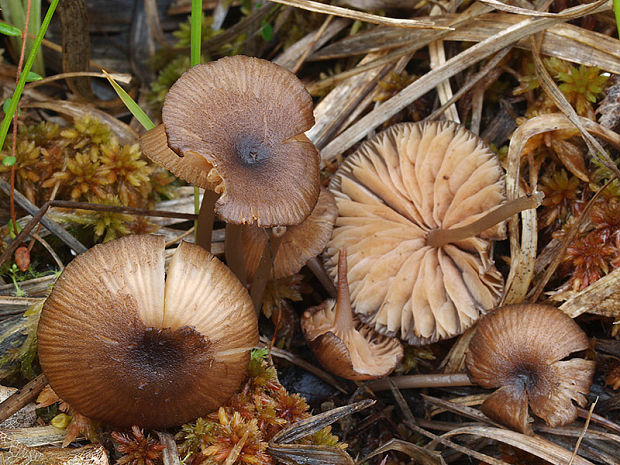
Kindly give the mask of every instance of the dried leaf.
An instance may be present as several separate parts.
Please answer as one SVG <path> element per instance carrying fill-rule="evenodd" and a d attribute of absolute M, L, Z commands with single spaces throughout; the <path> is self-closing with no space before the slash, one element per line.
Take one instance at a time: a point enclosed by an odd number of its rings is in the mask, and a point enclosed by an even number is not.
<path fill-rule="evenodd" d="M 377 455 L 390 451 L 397 451 L 406 454 L 414 460 L 414 463 L 424 465 L 444 465 L 446 463 L 440 453 L 431 451 L 410 442 L 396 439 L 393 439 L 375 450 L 369 455 L 359 462 L 364 462 Z"/>
<path fill-rule="evenodd" d="M 268 453 L 277 460 L 286 464 L 291 465 L 354 465 L 352 458 L 343 450 L 336 447 L 326 446 L 286 444 L 278 444 L 270 443 L 267 449 Z"/>
<path fill-rule="evenodd" d="M 498 428 L 483 426 L 470 426 L 468 427 L 458 428 L 442 435 L 442 438 L 450 437 L 461 434 L 467 434 L 480 437 L 484 437 L 504 443 L 525 451 L 537 456 L 553 464 L 560 465 L 565 465 L 571 460 L 572 452 L 565 449 L 556 444 L 545 439 L 539 436 L 529 436 L 513 431 Z M 593 465 L 591 462 L 577 455 L 572 462 L 575 465 Z"/>
<path fill-rule="evenodd" d="M 281 431 L 273 437 L 271 444 L 288 444 L 312 434 L 326 427 L 344 417 L 369 407 L 376 401 L 368 399 L 356 403 L 333 409 L 300 421 Z"/>
<path fill-rule="evenodd" d="M 573 318 L 585 313 L 589 313 L 618 318 L 620 317 L 620 268 L 616 268 L 615 270 L 595 282 L 582 291 L 573 296 L 562 305 L 559 308 Z"/>

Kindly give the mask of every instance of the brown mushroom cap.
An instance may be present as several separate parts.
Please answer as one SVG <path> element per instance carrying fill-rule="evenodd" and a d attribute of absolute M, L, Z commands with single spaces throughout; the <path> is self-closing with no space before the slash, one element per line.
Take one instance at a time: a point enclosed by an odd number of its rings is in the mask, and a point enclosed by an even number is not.
<path fill-rule="evenodd" d="M 339 214 L 326 254 L 328 271 L 335 277 L 337 250 L 347 248 L 351 265 L 348 274 L 354 311 L 366 322 L 383 334 L 397 335 L 411 344 L 421 345 L 457 335 L 472 325 L 480 315 L 497 304 L 503 285 L 502 276 L 495 268 L 489 255 L 491 243 L 488 239 L 505 237 L 505 228 L 502 222 L 482 234 L 438 247 L 427 246 L 426 239 L 428 232 L 437 228 L 452 229 L 471 224 L 505 201 L 505 185 L 502 170 L 494 153 L 476 136 L 461 126 L 451 122 L 399 123 L 379 134 L 347 158 L 332 180 L 330 187 L 336 198 Z"/>
<path fill-rule="evenodd" d="M 168 145 L 163 145 L 162 129 L 153 129 L 140 138 L 146 155 L 189 182 L 222 193 L 216 204 L 216 211 L 228 222 L 239 224 L 254 223 L 266 227 L 298 224 L 309 215 L 317 200 L 319 177 L 319 158 L 317 150 L 304 134 L 314 123 L 312 99 L 299 79 L 289 71 L 266 60 L 238 55 L 191 68 L 181 76 L 171 88 L 165 99 L 162 115 Z M 172 150 L 189 161 L 173 159 Z M 201 156 L 206 162 L 199 166 Z"/>
<path fill-rule="evenodd" d="M 278 279 L 295 274 L 305 265 L 307 261 L 321 253 L 331 237 L 333 226 L 337 216 L 337 209 L 333 195 L 327 189 L 321 188 L 318 201 L 310 216 L 298 225 L 287 227 L 286 231 L 283 236 L 274 261 L 275 278 Z M 243 252 L 248 279 L 252 279 L 258 267 L 263 251 L 268 239 L 268 235 L 264 229 L 253 225 L 243 226 L 242 234 Z"/>
<path fill-rule="evenodd" d="M 212 255 L 196 245 L 182 243 L 175 252 L 165 278 L 163 236 L 144 235 L 127 237 L 96 246 L 73 260 L 64 270 L 42 310 L 38 331 L 40 362 L 55 392 L 82 414 L 118 426 L 162 427 L 176 425 L 215 410 L 231 396 L 243 380 L 249 359 L 249 350 L 258 343 L 257 322 L 249 295 L 230 270 Z"/>
<path fill-rule="evenodd" d="M 321 364 L 332 373 L 351 380 L 367 380 L 388 376 L 396 367 L 403 356 L 403 349 L 398 340 L 377 334 L 370 327 L 355 322 L 352 314 L 346 277 L 346 252 L 341 250 L 339 258 L 338 300 L 328 299 L 320 305 L 306 310 L 302 317 L 301 324 L 306 340 Z"/>
<path fill-rule="evenodd" d="M 576 420 L 577 410 L 571 400 L 584 407 L 586 401 L 585 395 L 591 386 L 595 366 L 595 362 L 577 358 L 563 360 L 571 354 L 588 348 L 588 337 L 569 316 L 552 306 L 533 304 L 522 304 L 502 307 L 485 316 L 480 322 L 470 343 L 466 359 L 467 368 L 473 381 L 485 388 L 499 388 L 486 399 L 481 408 L 484 413 L 491 418 L 521 432 L 532 432 L 528 420 L 528 402 L 534 413 L 545 420 L 549 426 L 556 427 Z"/>

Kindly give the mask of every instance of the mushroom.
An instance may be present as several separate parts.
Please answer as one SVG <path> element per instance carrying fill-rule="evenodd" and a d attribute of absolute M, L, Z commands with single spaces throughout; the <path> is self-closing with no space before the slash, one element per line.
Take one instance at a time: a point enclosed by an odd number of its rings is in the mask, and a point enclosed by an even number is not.
<path fill-rule="evenodd" d="M 338 300 L 328 299 L 320 305 L 306 310 L 302 317 L 301 324 L 304 335 L 319 362 L 332 373 L 351 380 L 366 380 L 379 378 L 389 375 L 403 358 L 403 349 L 398 340 L 377 334 L 369 327 L 363 324 L 356 327 L 351 308 L 347 276 L 347 261 L 346 250 L 340 250 L 338 264 Z"/>
<path fill-rule="evenodd" d="M 118 426 L 127 427 L 135 424 L 148 428 L 177 425 L 215 410 L 233 394 L 243 380 L 249 359 L 249 352 L 258 342 L 257 322 L 248 293 L 228 268 L 199 246 L 183 243 L 176 249 L 165 278 L 165 240 L 163 236 L 142 235 L 126 237 L 96 246 L 76 258 L 66 267 L 43 306 L 38 331 L 40 363 L 54 391 L 83 415 Z"/>
<path fill-rule="evenodd" d="M 319 192 L 319 152 L 304 134 L 314 123 L 312 99 L 299 79 L 289 71 L 266 60 L 238 55 L 191 68 L 176 81 L 165 98 L 162 114 L 163 124 L 145 133 L 141 138 L 142 149 L 147 156 L 186 181 L 221 194 L 215 204 L 216 212 L 227 222 L 237 224 L 249 224 L 254 222 L 263 227 L 298 224 L 308 216 L 316 203 Z"/>
<path fill-rule="evenodd" d="M 298 272 L 308 261 L 322 252 L 330 238 L 337 213 L 337 209 L 333 195 L 327 189 L 321 188 L 318 201 L 310 216 L 298 225 L 287 227 L 281 239 L 277 254 L 273 262 L 273 278 L 278 279 L 293 275 Z M 242 240 L 246 271 L 250 281 L 257 271 L 259 263 L 268 240 L 268 236 L 265 230 L 254 225 L 243 226 L 242 233 Z"/>
<path fill-rule="evenodd" d="M 484 401 L 481 410 L 489 417 L 520 432 L 532 433 L 528 418 L 528 403 L 535 414 L 544 419 L 550 427 L 565 425 L 575 420 L 578 413 L 571 400 L 583 407 L 587 401 L 584 395 L 590 390 L 596 364 L 592 361 L 576 358 L 565 360 L 572 353 L 589 348 L 587 336 L 569 316 L 552 306 L 536 304 L 518 304 L 499 308 L 482 318 L 470 343 L 466 359 L 466 364 L 471 380 L 487 389 L 499 388 Z"/>
<path fill-rule="evenodd" d="M 354 312 L 364 321 L 383 334 L 400 337 L 411 344 L 422 345 L 458 335 L 473 324 L 485 311 L 496 306 L 503 288 L 503 278 L 494 266 L 490 255 L 491 240 L 505 238 L 504 219 L 523 209 L 536 207 L 540 197 L 524 198 L 505 204 L 505 185 L 503 173 L 496 156 L 479 137 L 453 122 L 428 122 L 396 124 L 365 143 L 342 164 L 329 186 L 336 198 L 339 214 L 332 238 L 326 249 L 326 264 L 332 277 L 336 274 L 336 252 L 347 247 L 351 264 L 348 275 Z"/>

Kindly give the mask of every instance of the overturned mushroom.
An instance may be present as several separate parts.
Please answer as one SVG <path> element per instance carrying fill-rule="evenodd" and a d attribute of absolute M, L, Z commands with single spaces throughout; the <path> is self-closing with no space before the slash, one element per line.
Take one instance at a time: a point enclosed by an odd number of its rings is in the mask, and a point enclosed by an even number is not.
<path fill-rule="evenodd" d="M 162 427 L 176 425 L 215 410 L 229 398 L 242 382 L 249 359 L 250 349 L 258 343 L 257 322 L 248 293 L 230 271 L 215 257 L 196 245 L 182 243 L 175 252 L 165 278 L 164 261 L 164 236 L 131 236 L 96 246 L 74 259 L 65 269 L 43 307 L 38 330 L 39 356 L 42 367 L 56 393 L 82 414 L 118 426 Z"/>
<path fill-rule="evenodd" d="M 457 335 L 472 325 L 480 315 L 497 304 L 503 287 L 503 279 L 490 258 L 491 240 L 505 238 L 504 219 L 523 209 L 537 207 L 538 197 L 520 199 L 505 205 L 505 187 L 503 172 L 495 155 L 479 138 L 461 126 L 450 122 L 396 124 L 364 144 L 347 158 L 332 180 L 330 187 L 336 198 L 339 214 L 326 254 L 328 270 L 335 277 L 337 250 L 347 247 L 351 264 L 348 275 L 354 311 L 367 323 L 383 334 L 398 336 L 412 344 L 421 345 Z"/>
<path fill-rule="evenodd" d="M 312 99 L 298 78 L 287 70 L 265 60 L 240 55 L 197 66 L 184 73 L 171 88 L 165 99 L 162 114 L 163 124 L 149 131 L 141 137 L 142 149 L 147 156 L 186 181 L 221 194 L 215 205 L 217 213 L 228 223 L 249 224 L 254 222 L 263 227 L 298 224 L 309 215 L 318 198 L 319 164 L 318 151 L 303 133 L 314 125 Z"/>
<path fill-rule="evenodd" d="M 594 373 L 595 363 L 581 358 L 564 359 L 575 352 L 586 350 L 588 346 L 588 337 L 569 316 L 552 306 L 533 304 L 522 304 L 502 307 L 485 316 L 480 322 L 470 343 L 466 361 L 471 380 L 486 388 L 499 388 L 482 403 L 481 410 L 491 418 L 523 433 L 532 433 L 528 418 L 528 403 L 534 413 L 545 420 L 548 425 L 554 427 L 570 423 L 577 418 L 577 410 L 572 401 L 583 407 L 587 401 L 584 395 L 589 391 Z"/>
<path fill-rule="evenodd" d="M 339 255 L 338 268 L 338 300 L 330 299 L 304 312 L 301 323 L 305 338 L 320 363 L 331 372 L 347 379 L 358 380 L 374 379 L 386 376 L 392 372 L 403 357 L 403 347 L 397 340 L 376 334 L 370 327 L 361 324 L 357 329 L 351 310 L 347 280 L 347 264 L 346 251 L 342 250 Z"/>

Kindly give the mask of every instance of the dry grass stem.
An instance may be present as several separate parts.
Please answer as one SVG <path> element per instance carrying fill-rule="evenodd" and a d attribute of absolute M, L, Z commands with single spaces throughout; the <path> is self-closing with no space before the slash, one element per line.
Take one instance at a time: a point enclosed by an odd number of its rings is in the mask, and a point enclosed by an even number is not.
<path fill-rule="evenodd" d="M 441 26 L 429 21 L 401 19 L 380 16 L 359 11 L 308 0 L 272 0 L 273 2 L 295 7 L 319 13 L 377 24 L 400 27 L 411 28 L 424 28 L 431 29 L 450 30 L 451 27 Z"/>
<path fill-rule="evenodd" d="M 436 83 L 451 77 L 496 52 L 526 37 L 546 29 L 553 25 L 570 19 L 577 18 L 594 11 L 599 12 L 608 11 L 611 5 L 605 0 L 599 0 L 594 3 L 575 7 L 565 10 L 567 16 L 548 18 L 529 18 L 509 27 L 487 39 L 478 43 L 450 59 L 443 65 L 432 70 L 414 82 L 390 99 L 380 105 L 343 132 L 324 147 L 321 153 L 323 160 L 330 161 L 349 148 L 372 130 L 414 101 L 432 89 Z"/>

